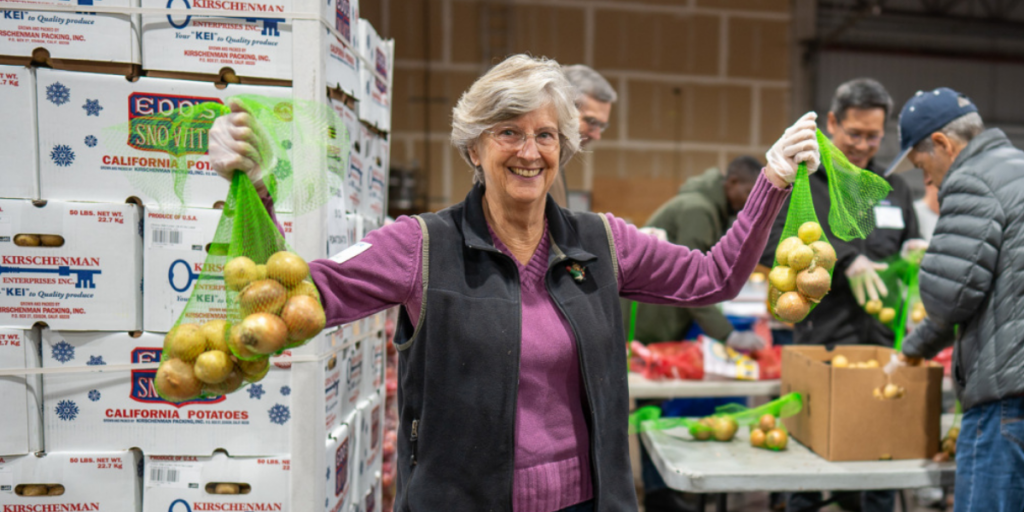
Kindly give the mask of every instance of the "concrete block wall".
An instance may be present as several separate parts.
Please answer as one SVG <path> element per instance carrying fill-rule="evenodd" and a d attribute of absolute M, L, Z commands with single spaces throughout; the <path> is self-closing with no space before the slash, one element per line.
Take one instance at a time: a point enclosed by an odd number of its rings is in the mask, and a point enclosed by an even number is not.
<path fill-rule="evenodd" d="M 362 15 L 371 20 L 384 36 L 400 39 L 395 70 L 392 161 L 396 165 L 417 166 L 424 171 L 429 208 L 436 210 L 462 200 L 471 185 L 471 171 L 448 143 L 451 110 L 463 91 L 488 67 L 487 45 L 556 59 L 563 63 L 586 63 L 605 75 L 620 94 L 603 140 L 592 145 L 589 152 L 574 160 L 566 171 L 571 189 L 591 192 L 593 211 L 609 211 L 640 224 L 689 177 L 746 153 L 760 158 L 790 121 L 791 12 L 789 0 L 441 0 L 382 0 L 362 6 Z M 502 36 L 501 25 L 507 26 L 507 37 Z M 505 13 L 496 23 L 494 13 Z"/>

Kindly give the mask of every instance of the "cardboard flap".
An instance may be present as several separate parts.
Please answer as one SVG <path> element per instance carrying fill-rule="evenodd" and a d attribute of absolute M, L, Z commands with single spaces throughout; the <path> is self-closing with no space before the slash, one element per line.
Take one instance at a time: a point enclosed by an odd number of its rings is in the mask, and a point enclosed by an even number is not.
<path fill-rule="evenodd" d="M 828 351 L 819 346 L 787 346 L 783 350 L 781 393 L 786 394 L 793 392 L 800 392 L 803 398 L 803 407 L 798 415 L 782 420 L 792 436 L 808 447 L 826 457 L 829 444 L 828 413 L 831 408 L 832 399 L 830 391 L 831 383 L 830 367 L 820 362 L 829 358 Z"/>

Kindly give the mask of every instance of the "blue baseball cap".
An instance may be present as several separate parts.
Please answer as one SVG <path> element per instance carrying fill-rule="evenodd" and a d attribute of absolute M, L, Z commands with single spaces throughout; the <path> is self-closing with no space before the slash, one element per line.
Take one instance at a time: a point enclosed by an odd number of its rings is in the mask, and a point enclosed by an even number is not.
<path fill-rule="evenodd" d="M 978 112 L 976 106 L 964 95 L 950 88 L 942 87 L 927 92 L 919 91 L 907 101 L 902 110 L 899 119 L 900 153 L 886 171 L 886 176 L 892 174 L 915 145 L 952 121 L 967 114 Z"/>

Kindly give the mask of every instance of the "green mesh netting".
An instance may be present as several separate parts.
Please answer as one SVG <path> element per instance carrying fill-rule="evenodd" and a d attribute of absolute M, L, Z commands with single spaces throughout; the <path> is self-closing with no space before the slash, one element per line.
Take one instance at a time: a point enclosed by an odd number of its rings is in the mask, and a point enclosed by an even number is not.
<path fill-rule="evenodd" d="M 266 377 L 270 356 L 303 344 L 324 329 L 325 316 L 317 289 L 310 278 L 308 264 L 291 250 L 267 211 L 253 182 L 241 172 L 235 171 L 217 229 L 185 309 L 165 338 L 161 364 L 157 371 L 155 386 L 161 397 L 174 403 L 227 394 Z M 330 187 L 341 187 L 349 153 L 348 133 L 340 118 L 330 108 L 316 103 L 255 96 L 238 96 L 227 99 L 243 106 L 253 117 L 252 128 L 258 139 L 250 155 L 263 167 L 262 179 L 275 204 L 288 203 L 296 213 L 314 211 L 327 202 Z M 139 130 L 156 128 L 167 137 L 147 138 L 152 148 L 168 155 L 172 163 L 162 172 L 136 172 L 132 178 L 137 186 L 169 208 L 186 205 L 196 177 L 204 174 L 193 169 L 195 154 L 206 153 L 212 120 L 231 111 L 225 104 L 209 102 L 183 107 L 108 130 L 105 136 L 125 147 L 123 136 L 136 137 Z"/>
<path fill-rule="evenodd" d="M 328 201 L 331 189 L 341 187 L 350 149 L 350 138 L 343 122 L 330 106 L 316 102 L 254 95 L 237 95 L 226 98 L 223 103 L 213 101 L 195 104 L 189 103 L 174 109 L 163 111 L 156 107 L 151 115 L 134 116 L 128 122 L 112 126 L 102 132 L 103 143 L 112 155 L 131 158 L 133 170 L 126 175 L 134 187 L 155 200 L 164 209 L 181 208 L 194 202 L 190 200 L 215 177 L 215 172 L 200 158 L 207 153 L 210 129 L 217 118 L 230 113 L 231 102 L 241 105 L 256 119 L 253 128 L 259 138 L 251 157 L 262 167 L 262 177 L 279 210 L 301 214 L 316 211 Z"/>
<path fill-rule="evenodd" d="M 661 417 L 661 408 L 657 406 L 649 406 L 641 407 L 629 416 L 629 433 L 633 434 L 641 432 L 667 430 L 681 427 L 686 428 L 694 439 L 702 441 L 711 439 L 711 434 L 714 429 L 708 422 L 708 418 L 729 418 L 739 426 L 756 426 L 764 415 L 770 415 L 776 418 L 784 418 L 796 415 L 802 408 L 803 401 L 801 393 L 793 392 L 758 407 L 749 408 L 736 404 L 727 404 L 716 408 L 715 414 L 707 418 Z M 777 423 L 775 427 L 784 430 L 782 423 Z"/>
<path fill-rule="evenodd" d="M 915 327 L 925 319 L 926 313 L 920 298 L 918 279 L 921 259 L 925 250 L 918 250 L 904 258 L 897 256 L 887 261 L 888 267 L 877 273 L 889 291 L 887 297 L 881 297 L 876 301 L 868 301 L 863 308 L 879 321 L 894 331 L 895 343 L 894 347 L 897 352 L 901 350 L 902 343 L 909 329 Z"/>
<path fill-rule="evenodd" d="M 844 154 L 818 129 L 816 136 L 819 143 L 821 160 L 827 174 L 831 206 L 829 213 L 829 226 L 833 235 L 845 241 L 857 238 L 866 238 L 876 226 L 874 207 L 890 193 L 891 187 L 883 177 L 873 172 L 859 168 L 848 161 Z"/>
<path fill-rule="evenodd" d="M 794 324 L 804 319 L 830 290 L 836 255 L 817 218 L 812 197 L 808 171 L 805 164 L 800 163 L 794 184 L 784 226 L 769 279 L 769 308 L 775 319 Z M 855 167 L 818 129 L 816 135 L 820 149 L 821 160 L 827 175 L 830 202 L 829 225 L 834 235 L 843 240 L 866 237 L 875 226 L 874 206 L 890 192 L 891 188 L 883 178 L 872 172 Z"/>

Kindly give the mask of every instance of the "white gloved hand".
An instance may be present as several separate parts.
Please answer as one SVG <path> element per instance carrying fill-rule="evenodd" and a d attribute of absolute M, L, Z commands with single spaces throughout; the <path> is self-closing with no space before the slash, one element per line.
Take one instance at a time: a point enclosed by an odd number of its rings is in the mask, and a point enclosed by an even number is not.
<path fill-rule="evenodd" d="M 909 259 L 912 253 L 919 251 L 924 252 L 928 247 L 928 242 L 922 239 L 907 239 L 902 245 L 900 255 L 902 259 Z"/>
<path fill-rule="evenodd" d="M 649 236 L 651 236 L 662 242 L 668 242 L 667 233 L 664 229 L 653 227 L 642 227 L 644 228 L 639 228 L 639 232 Z"/>
<path fill-rule="evenodd" d="M 230 102 L 229 106 L 232 113 L 219 117 L 215 120 L 209 132 L 209 141 L 208 154 L 211 165 L 218 174 L 230 181 L 235 170 L 244 172 L 255 184 L 262 180 L 262 172 L 259 153 L 256 149 L 259 139 L 258 135 L 252 128 L 255 122 L 251 115 L 240 105 L 235 102 Z"/>
<path fill-rule="evenodd" d="M 904 367 L 908 364 L 903 360 L 895 353 L 892 353 L 890 359 L 890 360 L 883 368 L 884 373 L 888 375 L 892 375 L 899 367 Z"/>
<path fill-rule="evenodd" d="M 819 148 L 816 136 L 816 113 L 812 111 L 807 113 L 791 126 L 784 133 L 766 154 L 767 163 L 766 172 L 777 177 L 787 184 L 792 184 L 795 179 L 799 163 L 806 162 L 809 173 L 813 173 L 818 169 L 820 162 Z"/>
<path fill-rule="evenodd" d="M 869 300 L 879 300 L 879 297 L 885 297 L 889 294 L 886 287 L 876 272 L 888 268 L 887 264 L 874 262 L 863 255 L 859 255 L 850 265 L 845 272 L 850 282 L 850 285 L 859 305 L 863 306 L 865 302 L 865 294 Z"/>
<path fill-rule="evenodd" d="M 764 348 L 765 344 L 764 340 L 754 332 L 749 330 L 733 330 L 726 339 L 726 345 L 733 349 L 745 351 L 755 351 Z"/>

